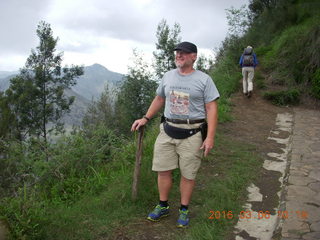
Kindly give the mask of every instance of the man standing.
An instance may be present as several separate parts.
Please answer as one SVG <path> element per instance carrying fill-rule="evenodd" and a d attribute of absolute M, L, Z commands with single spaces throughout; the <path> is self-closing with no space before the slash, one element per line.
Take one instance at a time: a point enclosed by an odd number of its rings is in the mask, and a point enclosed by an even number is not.
<path fill-rule="evenodd" d="M 187 42 L 180 42 L 175 49 L 175 61 L 177 68 L 166 73 L 163 77 L 156 91 L 157 95 L 152 102 L 146 114 L 143 118 L 136 120 L 131 127 L 131 131 L 137 130 L 144 125 L 165 105 L 163 121 L 160 125 L 160 132 L 155 143 L 152 171 L 157 171 L 158 175 L 159 204 L 155 208 L 146 218 L 151 221 L 157 221 L 161 218 L 169 215 L 169 207 L 168 203 L 169 195 L 172 185 L 172 170 L 180 167 L 181 177 L 180 183 L 181 203 L 177 225 L 179 227 L 185 227 L 189 225 L 188 208 L 195 183 L 195 177 L 200 166 L 202 155 L 207 156 L 214 145 L 214 139 L 217 123 L 218 106 L 216 101 L 219 97 L 219 93 L 210 76 L 200 71 L 194 69 L 193 65 L 197 58 L 197 47 L 193 43 Z M 207 132 L 206 136 L 202 136 L 201 130 L 205 125 L 207 121 Z"/>
<path fill-rule="evenodd" d="M 254 72 L 255 68 L 258 64 L 257 58 L 255 52 L 254 54 L 253 49 L 251 46 L 247 46 L 244 50 L 243 54 L 241 55 L 239 63 L 242 68 L 243 82 L 243 91 L 244 95 L 250 98 L 252 94 L 253 88 L 253 84 Z"/>

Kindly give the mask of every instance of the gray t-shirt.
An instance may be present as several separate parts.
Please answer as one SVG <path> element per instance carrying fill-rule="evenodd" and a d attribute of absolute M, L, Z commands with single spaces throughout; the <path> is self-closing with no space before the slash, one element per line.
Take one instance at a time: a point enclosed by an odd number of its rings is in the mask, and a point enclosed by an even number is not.
<path fill-rule="evenodd" d="M 215 100 L 219 98 L 219 93 L 213 81 L 210 76 L 202 72 L 197 70 L 188 75 L 181 75 L 177 68 L 166 73 L 163 77 L 156 91 L 157 95 L 162 97 L 166 99 L 165 104 L 165 109 L 164 113 L 165 117 L 169 118 L 180 119 L 202 119 L 206 118 L 205 104 Z"/>

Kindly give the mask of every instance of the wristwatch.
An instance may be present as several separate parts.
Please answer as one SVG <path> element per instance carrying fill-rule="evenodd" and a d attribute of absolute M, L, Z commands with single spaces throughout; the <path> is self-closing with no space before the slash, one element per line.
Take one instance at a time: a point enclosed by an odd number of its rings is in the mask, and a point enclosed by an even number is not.
<path fill-rule="evenodd" d="M 142 117 L 148 121 L 151 119 L 149 118 L 145 115 Z"/>

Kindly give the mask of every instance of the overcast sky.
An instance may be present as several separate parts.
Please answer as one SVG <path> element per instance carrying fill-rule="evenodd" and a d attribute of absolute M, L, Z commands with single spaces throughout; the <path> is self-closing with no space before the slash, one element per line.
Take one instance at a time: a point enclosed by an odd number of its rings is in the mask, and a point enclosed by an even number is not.
<path fill-rule="evenodd" d="M 102 64 L 111 71 L 126 73 L 133 49 L 136 48 L 144 53 L 146 59 L 151 59 L 152 53 L 155 49 L 156 35 L 156 28 L 162 19 L 166 19 L 169 26 L 173 27 L 174 23 L 180 24 L 182 40 L 194 42 L 200 49 L 199 53 L 213 54 L 213 49 L 218 48 L 226 35 L 228 29 L 225 9 L 232 7 L 239 8 L 242 4 L 247 4 L 248 0 L 89 0 L 0 0 L 0 27 L 1 31 L 0 46 L 0 71 L 13 71 L 23 67 L 27 58 L 31 52 L 31 48 L 35 49 L 38 44 L 36 33 L 37 26 L 42 19 L 51 25 L 54 37 L 59 37 L 57 48 L 58 52 L 64 51 L 64 59 L 63 64 L 82 64 L 86 66 L 96 63 Z"/>

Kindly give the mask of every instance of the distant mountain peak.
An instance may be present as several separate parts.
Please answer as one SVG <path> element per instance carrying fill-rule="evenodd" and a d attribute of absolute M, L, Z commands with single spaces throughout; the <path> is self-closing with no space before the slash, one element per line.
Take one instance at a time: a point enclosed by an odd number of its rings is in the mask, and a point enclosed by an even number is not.
<path fill-rule="evenodd" d="M 87 67 L 98 68 L 102 68 L 108 70 L 106 67 L 100 64 L 96 63 L 95 63 L 92 65 Z"/>
<path fill-rule="evenodd" d="M 77 84 L 71 88 L 72 90 L 88 99 L 98 98 L 103 91 L 106 84 L 111 87 L 111 86 L 117 86 L 123 79 L 124 75 L 119 73 L 113 72 L 107 69 L 107 68 L 100 64 L 95 63 L 94 65 L 84 67 L 84 75 L 80 76 L 77 80 Z"/>

